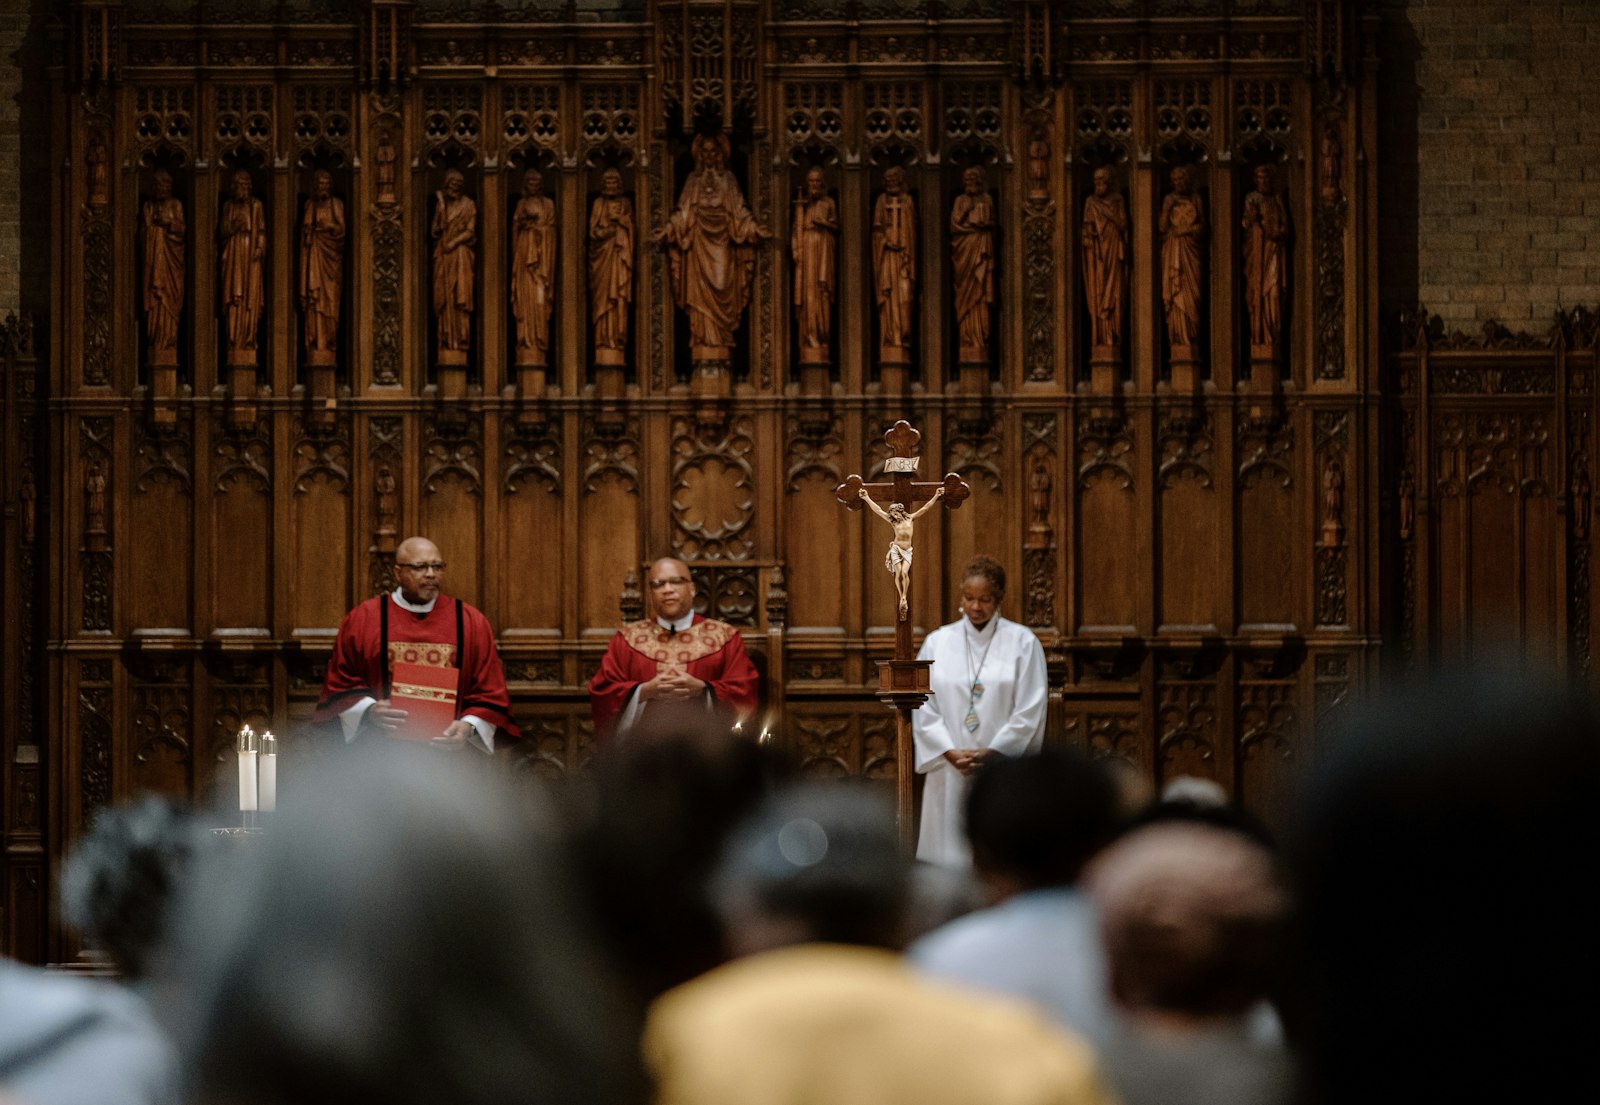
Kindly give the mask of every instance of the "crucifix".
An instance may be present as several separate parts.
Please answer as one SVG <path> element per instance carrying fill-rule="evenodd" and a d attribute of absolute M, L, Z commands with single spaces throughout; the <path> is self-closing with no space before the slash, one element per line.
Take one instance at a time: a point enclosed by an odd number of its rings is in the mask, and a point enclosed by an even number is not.
<path fill-rule="evenodd" d="M 836 488 L 836 498 L 853 512 L 867 507 L 890 524 L 894 532 L 884 563 L 894 580 L 897 593 L 894 654 L 891 660 L 879 661 L 879 699 L 896 712 L 896 774 L 897 820 L 902 842 L 909 852 L 914 842 L 912 773 L 914 764 L 911 713 L 928 698 L 930 662 L 916 659 L 912 646 L 909 588 L 914 520 L 938 503 L 955 510 L 970 494 L 969 486 L 955 473 L 949 473 L 939 482 L 916 482 L 920 433 L 902 418 L 883 435 L 893 454 L 885 460 L 884 472 L 891 480 L 866 484 L 859 474 L 852 474 Z"/>

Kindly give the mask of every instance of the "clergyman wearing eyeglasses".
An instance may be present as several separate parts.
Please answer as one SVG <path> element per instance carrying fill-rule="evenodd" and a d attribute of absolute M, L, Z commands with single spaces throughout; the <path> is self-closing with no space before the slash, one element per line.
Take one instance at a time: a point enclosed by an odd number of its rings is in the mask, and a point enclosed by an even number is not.
<path fill-rule="evenodd" d="M 726 623 L 694 613 L 695 587 L 686 564 L 677 558 L 658 558 L 648 570 L 647 581 L 654 617 L 626 625 L 612 637 L 602 663 L 589 685 L 596 740 L 603 744 L 622 737 L 638 726 L 653 706 L 677 703 L 697 703 L 744 718 L 752 714 L 756 708 L 758 676 L 737 629 Z"/>
<path fill-rule="evenodd" d="M 440 593 L 445 564 L 435 543 L 415 535 L 402 542 L 395 554 L 396 589 L 389 594 L 365 600 L 344 618 L 333 649 L 315 716 L 316 722 L 338 722 L 346 742 L 377 737 L 424 741 L 448 751 L 470 745 L 484 753 L 493 753 L 497 735 L 513 740 L 521 735 L 510 715 L 510 704 L 502 666 L 488 619 L 474 606 Z"/>

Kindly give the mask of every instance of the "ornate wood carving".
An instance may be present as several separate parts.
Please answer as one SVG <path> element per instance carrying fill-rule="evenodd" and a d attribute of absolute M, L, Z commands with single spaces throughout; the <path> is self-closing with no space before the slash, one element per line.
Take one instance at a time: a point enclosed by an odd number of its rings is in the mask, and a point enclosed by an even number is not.
<path fill-rule="evenodd" d="M 685 415 L 673 419 L 671 506 L 674 526 L 672 548 L 689 561 L 716 559 L 743 560 L 753 555 L 755 545 L 750 529 L 754 516 L 753 419 L 747 416 L 735 418 L 725 433 L 713 436 Z"/>
<path fill-rule="evenodd" d="M 1057 468 L 1057 417 L 1049 414 L 1028 414 L 1023 419 L 1025 478 L 1029 492 L 1027 533 L 1024 544 L 1024 624 L 1042 628 L 1055 626 L 1055 567 L 1057 562 L 1055 533 L 1053 522 L 1055 473 Z"/>
<path fill-rule="evenodd" d="M 1346 581 L 1347 551 L 1345 540 L 1344 490 L 1348 465 L 1349 417 L 1345 411 L 1319 410 L 1314 413 L 1313 434 L 1320 493 L 1318 513 L 1319 531 L 1315 553 L 1316 626 L 1321 627 L 1343 627 L 1349 624 Z"/>
<path fill-rule="evenodd" d="M 592 419 L 584 425 L 584 443 L 583 488 L 586 494 L 595 494 L 604 478 L 617 479 L 630 493 L 637 493 L 639 486 L 639 424 L 636 419 L 628 422 L 619 433 L 600 432 Z"/>

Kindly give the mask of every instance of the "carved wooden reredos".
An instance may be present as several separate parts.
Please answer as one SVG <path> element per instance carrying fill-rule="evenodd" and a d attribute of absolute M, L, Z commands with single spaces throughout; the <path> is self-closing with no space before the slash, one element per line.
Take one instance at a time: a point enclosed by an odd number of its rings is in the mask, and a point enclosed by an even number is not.
<path fill-rule="evenodd" d="M 959 565 L 981 550 L 1007 566 L 1006 614 L 1038 631 L 1051 662 L 1050 738 L 1129 760 L 1150 776 L 1210 775 L 1269 818 L 1282 811 L 1315 737 L 1390 656 L 1424 660 L 1509 612 L 1558 659 L 1588 656 L 1589 433 L 1593 334 L 1553 349 L 1444 349 L 1420 327 L 1402 359 L 1380 372 L 1374 165 L 1377 22 L 1342 0 L 201 0 L 78 0 L 53 34 L 54 313 L 6 330 L 6 950 L 32 958 L 73 954 L 45 939 L 50 861 L 99 807 L 142 789 L 205 794 L 243 722 L 290 729 L 311 710 L 334 629 L 353 602 L 390 585 L 397 540 L 421 531 L 445 552 L 448 590 L 484 608 L 498 633 L 532 768 L 561 773 L 584 763 L 591 734 L 584 685 L 623 612 L 638 616 L 640 563 L 670 550 L 692 565 L 705 611 L 745 627 L 776 732 L 818 773 L 893 775 L 893 720 L 871 696 L 872 660 L 889 652 L 894 597 L 879 533 L 833 501 L 845 473 L 880 474 L 885 427 L 904 416 L 923 430 L 923 477 L 954 470 L 973 488 L 964 509 L 919 525 L 913 602 L 926 628 L 953 617 Z M 711 247 L 670 229 L 681 208 L 714 194 L 741 232 Z M 724 249 L 729 288 L 695 284 L 696 250 Z M 1495 567 L 1487 544 L 1515 530 L 1519 560 Z"/>

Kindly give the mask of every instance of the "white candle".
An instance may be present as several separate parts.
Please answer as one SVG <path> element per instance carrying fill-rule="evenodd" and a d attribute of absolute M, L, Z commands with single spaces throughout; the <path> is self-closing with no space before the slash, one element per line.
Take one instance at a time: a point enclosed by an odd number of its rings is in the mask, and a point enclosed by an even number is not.
<path fill-rule="evenodd" d="M 276 738 L 268 731 L 262 734 L 260 742 L 259 779 L 258 793 L 259 809 L 263 812 L 274 812 L 276 804 Z"/>
<path fill-rule="evenodd" d="M 247 724 L 239 732 L 237 741 L 238 759 L 239 803 L 240 811 L 256 811 L 258 807 L 258 784 L 256 735 Z"/>

